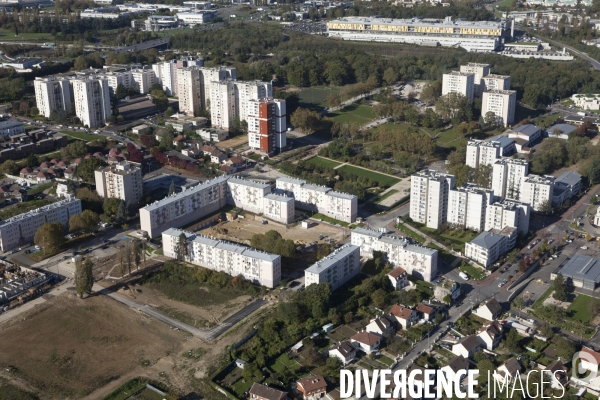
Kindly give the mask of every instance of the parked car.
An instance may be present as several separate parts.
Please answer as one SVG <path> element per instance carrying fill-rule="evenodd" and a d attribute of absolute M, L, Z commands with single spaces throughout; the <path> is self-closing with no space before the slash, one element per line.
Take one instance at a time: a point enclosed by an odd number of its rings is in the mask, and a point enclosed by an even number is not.
<path fill-rule="evenodd" d="M 584 250 L 587 250 L 589 248 L 586 246 L 581 246 L 580 248 Z"/>

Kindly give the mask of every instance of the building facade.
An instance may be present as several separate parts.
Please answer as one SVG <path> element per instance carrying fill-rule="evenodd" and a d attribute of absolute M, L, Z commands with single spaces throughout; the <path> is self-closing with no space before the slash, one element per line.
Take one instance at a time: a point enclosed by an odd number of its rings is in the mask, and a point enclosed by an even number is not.
<path fill-rule="evenodd" d="M 178 88 L 177 90 L 179 102 L 179 111 L 183 113 L 194 115 L 197 111 L 201 109 L 202 103 L 202 96 L 200 84 L 200 73 L 197 67 L 189 67 L 187 68 L 180 68 L 176 70 L 177 76 Z"/>
<path fill-rule="evenodd" d="M 465 65 L 460 65 L 460 72 L 470 73 L 474 73 L 474 90 L 475 94 L 480 96 L 482 91 L 482 78 L 490 74 L 490 64 L 474 63 L 468 63 Z"/>
<path fill-rule="evenodd" d="M 467 184 L 462 187 L 450 189 L 449 194 L 448 201 L 447 222 L 456 227 L 470 229 L 478 232 L 484 230 L 487 210 L 489 206 L 494 201 L 494 194 L 492 190 L 478 187 L 472 184 Z"/>
<path fill-rule="evenodd" d="M 481 115 L 485 118 L 487 113 L 490 112 L 494 113 L 497 124 L 507 126 L 514 123 L 516 103 L 516 91 L 512 90 L 492 90 L 490 91 L 483 92 L 482 97 L 482 106 Z"/>
<path fill-rule="evenodd" d="M 529 173 L 529 162 L 525 160 L 521 159 L 504 158 L 496 161 L 492 166 L 492 189 L 496 197 L 519 200 L 521 196 L 521 190 L 522 182 Z"/>
<path fill-rule="evenodd" d="M 447 221 L 448 198 L 450 189 L 454 188 L 455 179 L 453 175 L 445 174 L 432 170 L 424 170 L 412 175 L 411 179 L 410 216 L 414 221 L 424 224 L 428 227 L 433 229 L 437 229 Z"/>
<path fill-rule="evenodd" d="M 465 256 L 470 259 L 482 265 L 487 268 L 495 262 L 502 255 L 509 251 L 515 246 L 517 236 L 517 228 L 507 227 L 499 231 L 495 229 L 483 232 L 471 241 L 465 244 Z"/>
<path fill-rule="evenodd" d="M 320 260 L 305 270 L 305 285 L 306 287 L 312 284 L 326 283 L 330 283 L 332 291 L 338 288 L 355 276 L 359 274 L 360 270 L 360 247 L 353 245 L 344 245 L 326 257 Z"/>
<path fill-rule="evenodd" d="M 269 98 L 262 98 L 249 100 L 246 106 L 247 115 L 246 119 L 248 126 L 248 143 L 250 148 L 259 150 L 270 153 L 278 149 L 280 150 L 286 146 L 286 104 L 285 100 Z"/>
<path fill-rule="evenodd" d="M 511 80 L 510 76 L 501 75 L 493 74 L 489 74 L 482 77 L 478 88 L 480 91 L 478 96 L 481 97 L 483 92 L 487 91 L 500 90 L 510 90 Z"/>
<path fill-rule="evenodd" d="M 546 206 L 552 206 L 552 199 L 554 188 L 554 182 L 555 178 L 551 176 L 540 176 L 531 174 L 524 178 L 522 184 L 522 190 L 518 200 L 530 204 L 533 210 L 538 211 Z"/>
<path fill-rule="evenodd" d="M 469 140 L 467 144 L 466 153 L 466 164 L 472 168 L 476 168 L 480 165 L 493 165 L 502 155 L 502 148 L 499 142 L 493 141 Z"/>
<path fill-rule="evenodd" d="M 130 204 L 138 204 L 142 199 L 143 192 L 142 185 L 142 175 L 140 166 L 127 162 L 122 162 L 118 164 L 113 164 L 95 171 L 95 176 L 96 190 L 99 195 L 104 198 L 118 198 Z"/>
<path fill-rule="evenodd" d="M 488 206 L 485 221 L 485 230 L 488 231 L 492 229 L 501 230 L 507 227 L 517 228 L 518 233 L 528 234 L 529 230 L 529 223 L 531 211 L 529 204 L 507 199 L 502 199 Z"/>
<path fill-rule="evenodd" d="M 111 114 L 111 109 L 109 85 L 107 80 L 102 78 L 88 77 L 72 79 L 75 113 L 83 125 L 93 129 L 105 125 L 107 120 Z"/>
<path fill-rule="evenodd" d="M 40 114 L 48 118 L 50 117 L 52 111 L 59 110 L 69 111 L 73 105 L 73 95 L 71 85 L 69 79 L 65 77 L 54 77 L 37 77 L 34 81 L 34 85 L 36 100 L 36 105 Z"/>
<path fill-rule="evenodd" d="M 443 75 L 442 95 L 446 95 L 450 93 L 459 93 L 466 97 L 469 101 L 473 101 L 475 86 L 474 87 L 475 81 L 474 82 L 475 76 L 473 73 L 454 71 Z"/>

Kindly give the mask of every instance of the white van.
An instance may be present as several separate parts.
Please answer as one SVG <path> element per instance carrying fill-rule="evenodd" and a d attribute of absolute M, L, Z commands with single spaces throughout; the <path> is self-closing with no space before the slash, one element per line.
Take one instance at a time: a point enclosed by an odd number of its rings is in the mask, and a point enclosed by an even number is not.
<path fill-rule="evenodd" d="M 469 279 L 469 277 L 466 273 L 462 272 L 459 272 L 459 276 L 466 281 L 470 280 Z"/>

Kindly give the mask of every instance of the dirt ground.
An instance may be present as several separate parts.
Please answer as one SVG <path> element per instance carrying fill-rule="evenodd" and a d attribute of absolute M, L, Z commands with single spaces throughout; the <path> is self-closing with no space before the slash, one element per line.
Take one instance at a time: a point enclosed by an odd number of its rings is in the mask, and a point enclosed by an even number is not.
<path fill-rule="evenodd" d="M 217 340 L 209 343 L 179 331 L 171 330 L 168 326 L 102 295 L 80 300 L 71 291 L 56 297 L 20 316 L 0 325 L 0 341 L 3 345 L 0 354 L 0 376 L 9 380 L 11 384 L 38 395 L 40 399 L 100 399 L 130 379 L 140 376 L 160 381 L 181 395 L 189 394 L 200 385 L 208 367 L 221 359 L 224 349 L 241 339 L 255 322 L 261 313 L 254 314 Z"/>
<path fill-rule="evenodd" d="M 344 239 L 344 234 L 349 234 L 349 230 L 324 224 L 315 224 L 308 229 L 301 228 L 301 223 L 289 229 L 284 225 L 276 223 L 271 221 L 267 224 L 261 224 L 262 218 L 255 220 L 250 217 L 244 219 L 238 219 L 231 221 L 226 221 L 219 225 L 212 226 L 197 232 L 207 235 L 223 239 L 235 240 L 245 242 L 248 244 L 252 236 L 257 233 L 263 234 L 270 230 L 275 230 L 279 232 L 284 239 L 292 239 L 298 244 L 304 244 L 312 242 L 321 242 L 318 236 L 323 235 L 336 241 L 340 241 Z"/>

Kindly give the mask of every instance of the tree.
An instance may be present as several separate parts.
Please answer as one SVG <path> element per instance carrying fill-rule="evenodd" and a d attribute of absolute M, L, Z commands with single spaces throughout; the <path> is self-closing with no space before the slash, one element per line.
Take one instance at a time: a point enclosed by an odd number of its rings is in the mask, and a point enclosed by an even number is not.
<path fill-rule="evenodd" d="M 36 155 L 35 154 L 31 154 L 26 158 L 25 165 L 28 167 L 37 167 L 40 163 Z"/>
<path fill-rule="evenodd" d="M 497 121 L 496 114 L 492 111 L 488 111 L 485 115 L 484 120 L 486 125 L 490 126 L 494 126 L 497 125 Z"/>
<path fill-rule="evenodd" d="M 156 88 L 152 90 L 151 89 L 150 94 L 153 103 L 157 108 L 158 109 L 164 108 L 168 106 L 168 98 L 166 94 L 162 88 Z"/>
<path fill-rule="evenodd" d="M 117 222 L 124 222 L 127 218 L 127 208 L 125 202 L 122 200 L 120 200 L 118 208 L 116 214 L 116 218 Z"/>
<path fill-rule="evenodd" d="M 93 272 L 93 263 L 90 257 L 84 258 L 86 259 L 78 258 L 76 262 L 76 269 L 74 278 L 74 282 L 77 294 L 82 299 L 84 294 L 89 294 L 91 293 L 94 281 Z"/>
<path fill-rule="evenodd" d="M 438 80 L 430 84 L 424 86 L 420 96 L 420 100 L 424 101 L 425 103 L 430 104 L 434 102 L 441 96 L 442 92 L 442 82 Z"/>
<path fill-rule="evenodd" d="M 87 209 L 82 212 L 81 217 L 83 224 L 83 229 L 86 233 L 90 233 L 96 230 L 100 221 L 98 214 L 90 210 Z"/>
<path fill-rule="evenodd" d="M 187 238 L 187 236 L 183 232 L 179 235 L 177 244 L 175 248 L 176 259 L 179 261 L 183 261 L 187 259 L 189 255 L 189 246 Z"/>
<path fill-rule="evenodd" d="M 383 78 L 384 82 L 388 85 L 390 85 L 398 80 L 398 73 L 397 73 L 392 67 L 388 68 L 384 71 Z"/>
<path fill-rule="evenodd" d="M 92 158 L 82 160 L 75 170 L 75 175 L 84 181 L 91 184 L 95 183 L 95 172 L 97 169 L 106 165 L 104 161 L 96 157 L 90 157 Z"/>
<path fill-rule="evenodd" d="M 11 160 L 6 161 L 0 165 L 0 173 L 8 174 L 10 175 L 14 175 L 18 173 L 20 168 L 15 161 Z"/>
<path fill-rule="evenodd" d="M 354 317 L 353 316 L 352 312 L 347 312 L 344 316 L 344 321 L 347 325 L 348 324 L 352 322 Z"/>
<path fill-rule="evenodd" d="M 68 223 L 69 227 L 69 232 L 73 233 L 77 233 L 82 232 L 85 228 L 85 224 L 81 215 L 74 215 L 72 216 L 71 216 Z"/>
<path fill-rule="evenodd" d="M 539 212 L 547 214 L 552 213 L 553 210 L 551 204 L 549 200 L 543 200 L 538 206 L 538 210 Z"/>
<path fill-rule="evenodd" d="M 136 264 L 136 269 L 139 270 L 139 266 L 141 262 L 142 251 L 142 247 L 140 246 L 140 242 L 136 239 L 132 244 L 132 249 L 134 260 L 135 266 Z M 145 262 L 145 258 L 144 256 L 144 260 Z"/>
<path fill-rule="evenodd" d="M 554 291 L 553 296 L 556 300 L 562 301 L 566 301 L 567 299 L 566 284 L 562 275 L 558 274 L 555 279 L 553 283 L 553 287 Z"/>
<path fill-rule="evenodd" d="M 379 308 L 383 308 L 386 304 L 387 295 L 384 289 L 376 289 L 371 295 L 371 301 L 372 299 L 374 305 Z"/>
<path fill-rule="evenodd" d="M 176 193 L 174 180 L 172 180 L 171 184 L 170 184 L 168 192 L 168 196 L 170 196 Z"/>
<path fill-rule="evenodd" d="M 117 198 L 108 198 L 104 200 L 103 207 L 104 215 L 110 220 L 112 220 L 116 215 L 120 206 L 121 202 L 121 200 Z"/>
<path fill-rule="evenodd" d="M 119 100 L 124 99 L 126 96 L 127 98 L 127 88 L 122 84 L 118 84 L 118 85 L 115 91 L 115 97 Z"/>
<path fill-rule="evenodd" d="M 514 307 L 518 309 L 523 309 L 524 305 L 525 307 L 525 302 L 522 296 L 517 296 L 519 297 L 516 297 L 513 303 Z"/>
<path fill-rule="evenodd" d="M 55 252 L 59 249 L 61 245 L 65 243 L 64 232 L 65 230 L 63 225 L 59 222 L 55 222 L 53 223 L 46 223 L 39 228 L 36 232 L 34 238 L 34 243 L 41 246 L 44 250 L 46 254 Z"/>

